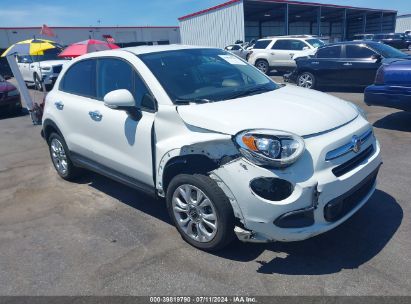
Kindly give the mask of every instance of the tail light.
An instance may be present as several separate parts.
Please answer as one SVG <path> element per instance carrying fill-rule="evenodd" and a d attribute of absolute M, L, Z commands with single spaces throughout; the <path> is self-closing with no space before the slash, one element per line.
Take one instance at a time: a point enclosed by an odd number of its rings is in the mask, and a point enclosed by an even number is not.
<path fill-rule="evenodd" d="M 384 66 L 381 66 L 377 71 L 375 79 L 375 85 L 383 85 L 385 81 L 384 77 L 385 73 L 385 71 Z"/>

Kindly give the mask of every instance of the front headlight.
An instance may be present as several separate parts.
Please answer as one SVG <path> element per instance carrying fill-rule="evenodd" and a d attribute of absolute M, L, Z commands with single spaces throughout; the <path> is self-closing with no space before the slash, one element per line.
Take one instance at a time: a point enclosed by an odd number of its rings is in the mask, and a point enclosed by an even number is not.
<path fill-rule="evenodd" d="M 40 67 L 41 70 L 46 71 L 50 71 L 51 69 L 51 67 L 49 66 L 44 66 Z"/>
<path fill-rule="evenodd" d="M 6 94 L 11 97 L 11 96 L 15 96 L 19 95 L 19 91 L 17 89 L 10 91 Z"/>
<path fill-rule="evenodd" d="M 289 166 L 297 160 L 302 154 L 305 148 L 304 140 L 300 137 L 294 134 L 282 131 L 263 129 L 256 129 L 244 131 L 236 135 L 235 141 L 242 155 L 250 161 L 258 165 L 277 167 L 277 168 Z"/>

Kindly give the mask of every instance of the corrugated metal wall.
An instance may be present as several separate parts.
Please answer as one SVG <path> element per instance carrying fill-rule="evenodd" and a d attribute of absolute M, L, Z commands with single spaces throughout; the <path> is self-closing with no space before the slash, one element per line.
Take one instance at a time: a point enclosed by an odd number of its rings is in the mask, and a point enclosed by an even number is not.
<path fill-rule="evenodd" d="M 222 48 L 228 45 L 233 44 L 236 40 L 240 40 L 244 41 L 245 37 L 244 28 L 244 12 L 243 1 L 240 1 L 221 8 L 216 10 L 212 11 L 186 19 L 180 20 L 180 26 L 181 40 L 183 44 L 192 45 L 216 47 Z"/>
<path fill-rule="evenodd" d="M 411 30 L 411 15 L 406 15 L 408 16 L 401 16 L 397 17 L 396 28 L 396 32 L 402 33 L 408 30 Z"/>

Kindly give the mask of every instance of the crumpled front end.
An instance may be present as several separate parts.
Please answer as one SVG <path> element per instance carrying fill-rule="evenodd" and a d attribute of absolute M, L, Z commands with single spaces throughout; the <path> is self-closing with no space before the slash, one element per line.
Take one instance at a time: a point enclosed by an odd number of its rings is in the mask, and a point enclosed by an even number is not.
<path fill-rule="evenodd" d="M 381 162 L 379 145 L 372 132 L 371 126 L 364 119 L 359 117 L 351 123 L 334 131 L 305 139 L 306 150 L 298 161 L 286 169 L 271 169 L 257 166 L 242 158 L 238 158 L 213 171 L 211 175 L 219 184 L 223 184 L 226 192 L 230 191 L 241 210 L 242 222 L 235 230 L 241 240 L 258 242 L 267 241 L 294 241 L 303 240 L 322 233 L 334 228 L 346 220 L 365 204 L 375 190 L 376 178 Z M 356 145 L 355 149 L 341 155 L 337 152 L 343 147 L 349 146 L 353 138 L 363 137 L 364 141 Z"/>

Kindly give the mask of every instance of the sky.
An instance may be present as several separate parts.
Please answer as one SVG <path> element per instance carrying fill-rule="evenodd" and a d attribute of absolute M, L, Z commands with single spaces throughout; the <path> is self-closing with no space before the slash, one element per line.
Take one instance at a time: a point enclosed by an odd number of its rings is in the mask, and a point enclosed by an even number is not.
<path fill-rule="evenodd" d="M 178 25 L 178 17 L 226 2 L 228 0 L 68 0 L 42 0 L 38 1 L 28 0 L 0 0 L 0 27 L 39 26 L 46 24 L 50 26 L 127 26 L 161 25 L 165 26 Z M 308 2 L 318 2 L 352 6 L 398 10 L 400 14 L 411 13 L 411 0 L 339 0 L 304 0 Z"/>

